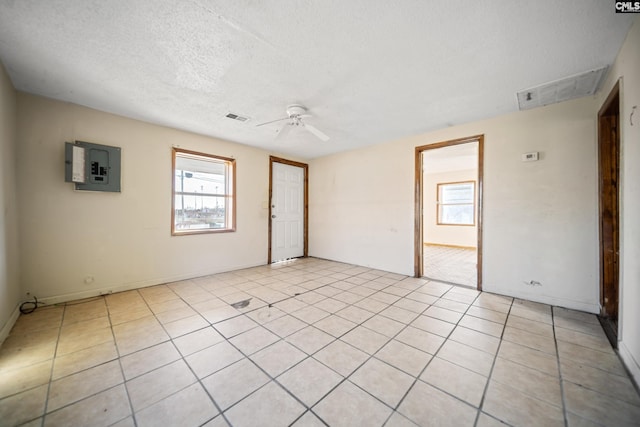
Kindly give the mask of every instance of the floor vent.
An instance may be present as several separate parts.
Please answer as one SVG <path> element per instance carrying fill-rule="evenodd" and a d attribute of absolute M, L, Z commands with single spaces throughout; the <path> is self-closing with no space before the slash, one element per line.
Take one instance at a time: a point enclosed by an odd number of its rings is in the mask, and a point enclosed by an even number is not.
<path fill-rule="evenodd" d="M 606 74 L 607 66 L 599 69 L 589 71 L 562 79 L 518 92 L 517 97 L 520 110 L 526 110 L 591 95 L 595 94 Z"/>

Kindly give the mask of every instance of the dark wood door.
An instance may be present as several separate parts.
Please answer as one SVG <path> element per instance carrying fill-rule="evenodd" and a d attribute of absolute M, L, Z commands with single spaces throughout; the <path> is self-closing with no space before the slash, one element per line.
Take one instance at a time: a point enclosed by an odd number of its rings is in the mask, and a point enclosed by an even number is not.
<path fill-rule="evenodd" d="M 601 317 L 607 334 L 614 345 L 617 340 L 619 296 L 619 184 L 619 103 L 618 86 L 616 86 L 600 111 L 598 119 L 599 125 L 598 141 L 599 147 L 600 218 L 600 245 Z"/>

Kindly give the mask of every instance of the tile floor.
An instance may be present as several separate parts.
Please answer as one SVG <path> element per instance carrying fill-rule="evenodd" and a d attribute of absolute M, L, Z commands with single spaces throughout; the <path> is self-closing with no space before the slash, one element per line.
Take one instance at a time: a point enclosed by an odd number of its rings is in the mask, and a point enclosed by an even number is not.
<path fill-rule="evenodd" d="M 427 278 L 470 287 L 477 288 L 477 249 L 453 247 L 439 245 L 425 244 L 423 252 L 424 264 L 423 263 L 424 274 Z"/>
<path fill-rule="evenodd" d="M 421 426 L 441 425 L 464 426 L 558 426 L 637 425 L 640 421 L 640 398 L 593 315 L 345 264 L 310 258 L 194 279 L 40 309 L 31 314 L 21 316 L 0 350 L 0 424 L 38 426 L 174 426 Z M 229 304 L 251 299 L 248 306 L 236 309 Z"/>

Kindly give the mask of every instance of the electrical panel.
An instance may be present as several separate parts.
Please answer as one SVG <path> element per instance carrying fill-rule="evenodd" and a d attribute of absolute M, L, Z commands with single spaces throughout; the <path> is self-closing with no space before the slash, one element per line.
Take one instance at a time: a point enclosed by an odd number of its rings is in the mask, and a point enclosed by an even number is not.
<path fill-rule="evenodd" d="M 121 162 L 121 148 L 79 141 L 65 143 L 65 181 L 74 183 L 77 190 L 115 192 L 121 192 L 120 182 Z"/>

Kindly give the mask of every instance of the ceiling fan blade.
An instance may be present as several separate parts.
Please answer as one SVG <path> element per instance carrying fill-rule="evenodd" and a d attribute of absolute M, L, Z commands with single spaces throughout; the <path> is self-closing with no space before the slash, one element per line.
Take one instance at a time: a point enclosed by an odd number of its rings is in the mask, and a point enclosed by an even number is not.
<path fill-rule="evenodd" d="M 291 123 L 286 123 L 280 130 L 276 138 L 275 139 L 276 142 L 280 142 L 286 139 L 286 137 L 290 132 L 294 125 Z"/>
<path fill-rule="evenodd" d="M 266 122 L 262 123 L 256 125 L 256 127 L 258 127 L 269 124 L 289 119 L 290 117 L 286 116 L 288 117 L 281 118 Z"/>
<path fill-rule="evenodd" d="M 303 125 L 308 131 L 321 140 L 325 142 L 329 140 L 331 138 L 325 134 L 314 126 L 304 123 L 303 124 Z"/>

